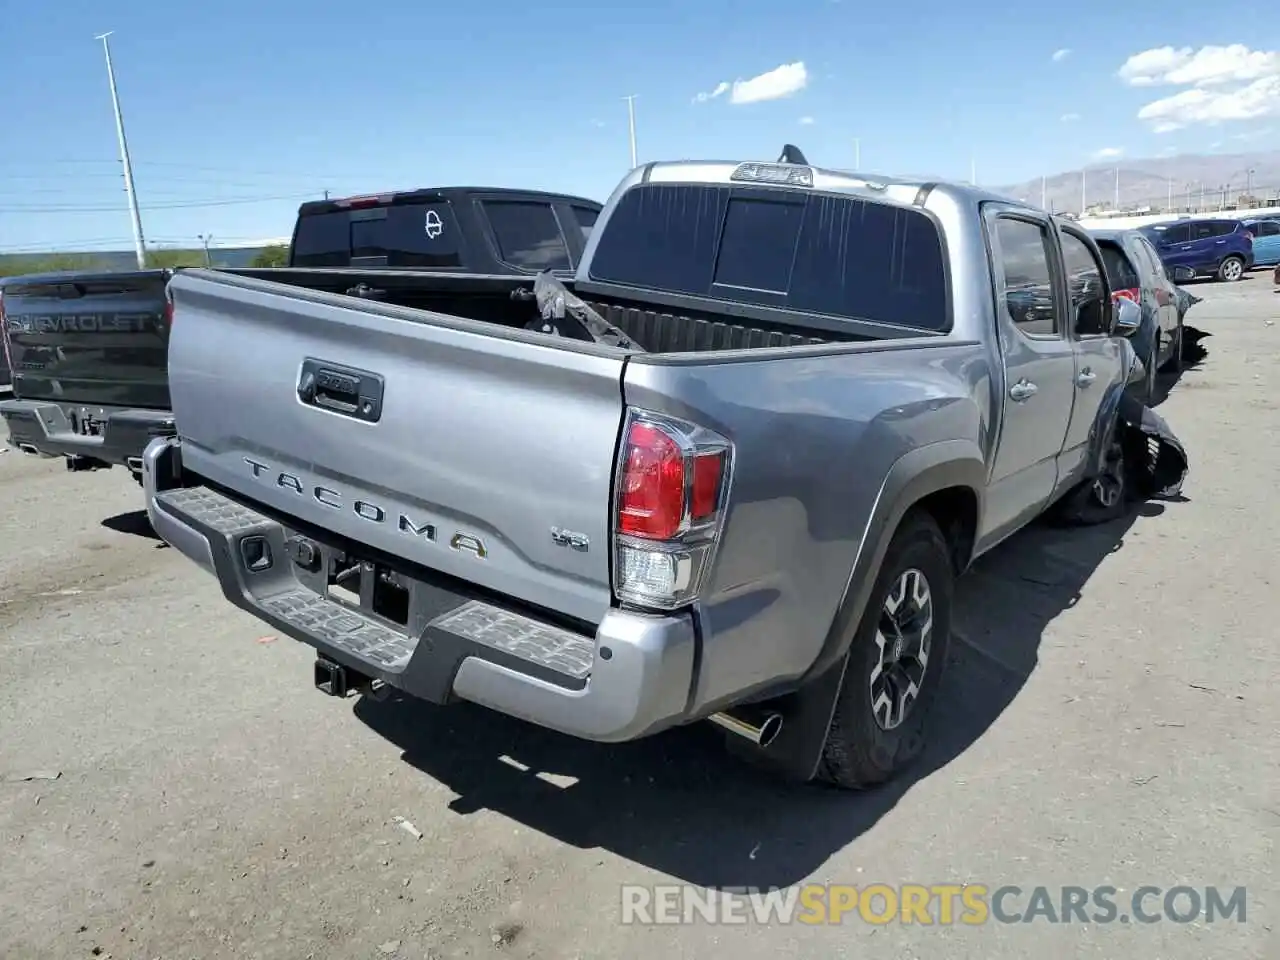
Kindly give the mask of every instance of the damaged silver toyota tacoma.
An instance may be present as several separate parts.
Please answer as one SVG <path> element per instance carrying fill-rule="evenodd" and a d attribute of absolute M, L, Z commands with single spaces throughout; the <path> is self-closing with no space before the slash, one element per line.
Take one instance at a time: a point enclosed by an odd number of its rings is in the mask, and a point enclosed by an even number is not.
<path fill-rule="evenodd" d="M 921 754 L 947 659 L 955 580 L 980 556 L 1064 498 L 1121 476 L 1116 410 L 1135 358 L 1122 336 L 1138 325 L 1132 303 L 1114 305 L 1098 249 L 1085 230 L 1033 208 L 965 186 L 879 179 L 814 168 L 792 149 L 781 162 L 650 162 L 627 175 L 598 219 L 573 280 L 360 270 L 281 271 L 280 281 L 190 269 L 173 278 L 169 378 L 178 436 L 153 440 L 143 458 L 148 513 L 159 536 L 217 578 L 228 601 L 316 650 L 315 684 L 330 695 L 403 693 L 438 704 L 466 700 L 587 740 L 621 742 L 711 718 L 747 752 L 786 776 L 858 788 L 887 780 Z"/>

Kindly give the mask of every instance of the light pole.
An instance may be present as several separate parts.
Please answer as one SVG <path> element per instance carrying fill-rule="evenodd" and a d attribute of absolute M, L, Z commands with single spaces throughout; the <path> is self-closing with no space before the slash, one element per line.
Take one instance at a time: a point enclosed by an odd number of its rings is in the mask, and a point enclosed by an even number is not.
<path fill-rule="evenodd" d="M 146 269 L 146 259 L 144 237 L 134 184 L 125 131 L 114 74 L 108 40 L 113 31 L 94 37 L 102 42 L 104 51 L 120 151 L 127 196 L 130 208 L 138 270 Z"/>
<path fill-rule="evenodd" d="M 202 243 L 204 249 L 205 263 L 205 267 L 211 267 L 211 257 L 209 248 L 212 237 L 211 235 L 203 234 L 198 236 L 198 238 Z"/>
<path fill-rule="evenodd" d="M 635 169 L 638 165 L 637 144 L 636 135 L 634 102 L 637 95 L 628 95 L 622 99 L 627 101 L 628 107 L 631 163 L 631 169 Z"/>

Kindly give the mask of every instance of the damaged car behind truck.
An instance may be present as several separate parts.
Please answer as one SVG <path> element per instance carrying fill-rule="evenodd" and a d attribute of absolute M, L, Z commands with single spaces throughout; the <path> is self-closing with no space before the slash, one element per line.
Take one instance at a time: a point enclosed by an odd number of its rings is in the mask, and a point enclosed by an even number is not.
<path fill-rule="evenodd" d="M 1115 412 L 1135 358 L 1122 337 L 1139 324 L 1134 303 L 1113 301 L 1097 246 L 1083 229 L 1028 206 L 964 186 L 867 178 L 796 163 L 651 162 L 626 176 L 599 217 L 573 280 L 413 275 L 370 271 L 362 282 L 387 292 L 375 303 L 344 295 L 353 277 L 316 271 L 277 282 L 192 269 L 173 278 L 169 365 L 178 436 L 153 440 L 143 457 L 147 510 L 159 536 L 216 577 L 227 600 L 317 651 L 314 683 L 327 694 L 398 691 L 439 704 L 465 700 L 584 739 L 618 743 L 707 718 L 752 756 L 786 776 L 858 789 L 890 779 L 922 753 L 948 653 L 955 580 L 980 556 L 1067 497 L 1124 474 Z"/>

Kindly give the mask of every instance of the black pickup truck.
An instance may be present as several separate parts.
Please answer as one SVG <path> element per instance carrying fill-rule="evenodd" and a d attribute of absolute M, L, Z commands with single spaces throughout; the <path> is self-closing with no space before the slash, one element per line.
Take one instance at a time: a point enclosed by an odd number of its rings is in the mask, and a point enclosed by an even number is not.
<path fill-rule="evenodd" d="M 141 482 L 141 455 L 149 440 L 175 432 L 168 387 L 167 362 L 171 312 L 165 296 L 172 269 L 107 273 L 63 273 L 19 276 L 0 281 L 0 318 L 5 354 L 12 371 L 13 398 L 0 402 L 11 445 L 29 455 L 65 458 L 70 471 L 123 465 Z M 323 270 L 329 278 L 345 269 L 392 268 L 410 274 L 452 272 L 498 276 L 535 275 L 543 270 L 571 277 L 583 253 L 586 240 L 602 207 L 598 202 L 570 195 L 504 188 L 446 187 L 309 202 L 299 207 L 287 267 L 227 269 L 240 275 L 269 277 Z M 353 278 L 351 291 L 377 299 L 380 292 L 361 289 Z"/>

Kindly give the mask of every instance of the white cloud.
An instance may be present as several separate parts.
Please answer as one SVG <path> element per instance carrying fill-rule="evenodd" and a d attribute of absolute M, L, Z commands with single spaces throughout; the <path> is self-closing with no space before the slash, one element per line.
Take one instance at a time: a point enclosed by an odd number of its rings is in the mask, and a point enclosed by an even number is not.
<path fill-rule="evenodd" d="M 694 103 L 703 103 L 728 93 L 730 102 L 737 105 L 782 99 L 798 92 L 807 86 L 809 78 L 805 64 L 801 61 L 785 64 L 774 69 L 745 80 L 740 79 L 731 83 L 721 82 L 712 91 L 698 94 L 694 97 Z"/>
<path fill-rule="evenodd" d="M 1071 112 L 1061 115 L 1060 121 L 1064 123 L 1071 123 L 1080 120 L 1080 114 Z"/>
<path fill-rule="evenodd" d="M 1051 58 L 1053 62 L 1060 62 L 1067 58 L 1072 52 L 1070 48 L 1062 48 L 1057 50 L 1052 54 Z"/>
<path fill-rule="evenodd" d="M 1166 133 L 1196 124 L 1215 125 L 1229 121 L 1240 121 L 1280 115 L 1280 75 L 1258 79 L 1241 87 L 1225 91 L 1208 90 L 1198 87 L 1193 87 L 1143 106 L 1138 112 L 1138 118 L 1148 122 L 1156 133 Z"/>
<path fill-rule="evenodd" d="M 719 97 L 730 90 L 730 84 L 726 82 L 720 82 L 711 92 L 699 92 L 694 98 L 694 103 L 703 103 Z"/>
<path fill-rule="evenodd" d="M 800 125 L 812 125 L 816 122 L 814 117 L 810 116 L 803 116 L 798 121 Z"/>
<path fill-rule="evenodd" d="M 1129 57 L 1118 71 L 1118 76 L 1131 86 L 1146 87 L 1161 85 L 1184 87 L 1181 91 L 1146 104 L 1136 115 L 1158 133 L 1166 133 L 1195 125 L 1213 126 L 1226 122 L 1251 120 L 1280 114 L 1280 51 L 1253 50 L 1241 43 L 1198 48 L 1166 46 L 1147 50 Z"/>
<path fill-rule="evenodd" d="M 1093 159 L 1100 161 L 1119 158 L 1124 154 L 1124 149 L 1117 147 L 1104 147 L 1094 152 Z"/>
<path fill-rule="evenodd" d="M 1280 52 L 1253 50 L 1242 44 L 1232 44 L 1225 46 L 1208 45 L 1196 50 L 1190 47 L 1174 48 L 1170 46 L 1149 49 L 1129 57 L 1118 71 L 1118 77 L 1133 86 L 1173 85 L 1210 86 L 1236 82 L 1251 81 L 1280 74 Z"/>

